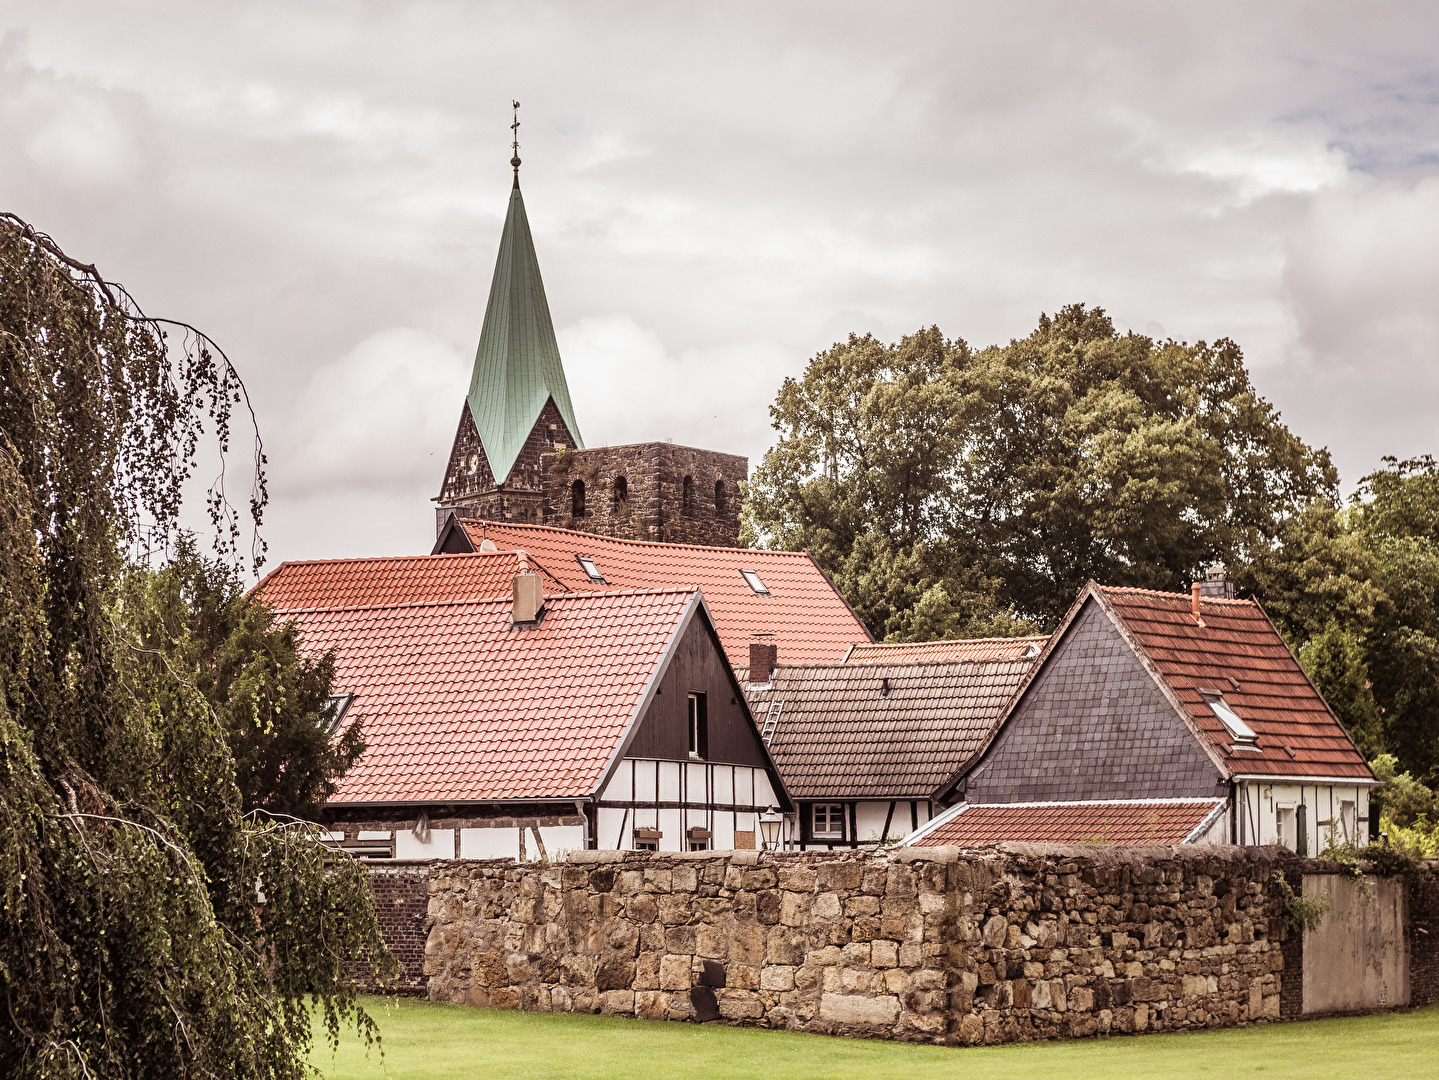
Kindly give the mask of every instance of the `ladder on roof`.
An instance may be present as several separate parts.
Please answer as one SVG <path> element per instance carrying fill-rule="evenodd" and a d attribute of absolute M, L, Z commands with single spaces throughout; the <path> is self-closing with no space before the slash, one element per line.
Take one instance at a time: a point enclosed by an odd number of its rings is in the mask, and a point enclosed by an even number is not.
<path fill-rule="evenodd" d="M 776 731 L 783 708 L 783 700 L 771 701 L 761 730 L 762 740 L 768 747 Z"/>

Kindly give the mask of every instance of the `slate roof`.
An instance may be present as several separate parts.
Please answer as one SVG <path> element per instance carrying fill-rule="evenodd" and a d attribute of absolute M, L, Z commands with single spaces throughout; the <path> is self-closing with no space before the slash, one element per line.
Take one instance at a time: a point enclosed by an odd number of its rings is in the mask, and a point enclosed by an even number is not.
<path fill-rule="evenodd" d="M 512 580 L 521 568 L 515 552 L 494 553 L 300 561 L 284 562 L 264 578 L 255 589 L 273 609 L 292 611 L 329 607 L 374 606 L 395 603 L 426 603 L 508 597 L 512 596 Z M 530 569 L 541 576 L 546 596 L 571 591 L 533 558 L 527 560 Z"/>
<path fill-rule="evenodd" d="M 298 624 L 306 651 L 336 650 L 335 692 L 356 695 L 347 715 L 362 717 L 368 749 L 342 780 L 330 806 L 432 802 L 578 798 L 593 794 L 636 715 L 672 641 L 676 640 L 691 607 L 703 614 L 703 601 L 693 589 L 552 596 L 537 628 L 511 629 L 511 600 L 438 600 L 281 610 Z M 365 590 L 346 586 L 356 596 Z"/>
<path fill-rule="evenodd" d="M 1191 596 L 1145 590 L 1093 586 L 1172 688 L 1195 723 L 1206 733 L 1234 774 L 1372 779 L 1372 773 L 1341 723 L 1330 710 L 1256 600 L 1200 599 L 1200 626 L 1191 615 Z M 1234 750 L 1232 737 L 1198 692 L 1200 688 L 1220 691 L 1231 708 L 1258 733 L 1257 750 Z"/>
<path fill-rule="evenodd" d="M 1047 634 L 1024 637 L 957 639 L 912 643 L 856 643 L 845 657 L 845 663 L 889 663 L 923 661 L 1003 659 L 1037 655 L 1049 641 Z"/>
<path fill-rule="evenodd" d="M 808 553 L 635 541 L 546 526 L 475 520 L 459 521 L 476 550 L 486 538 L 502 552 L 524 550 L 573 591 L 699 587 L 731 665 L 748 665 L 748 646 L 758 631 L 775 635 L 766 640 L 777 645 L 781 662 L 838 663 L 853 643 L 871 641 L 867 630 Z M 593 558 L 606 582 L 592 583 L 577 561 L 579 554 Z M 770 595 L 757 595 L 740 573 L 743 568 L 757 571 Z"/>
<path fill-rule="evenodd" d="M 496 483 L 503 485 L 547 402 L 551 398 L 578 446 L 584 448 L 574 414 L 517 178 L 510 199 L 467 399 L 469 409 Z"/>
<path fill-rule="evenodd" d="M 775 669 L 769 687 L 749 687 L 746 671 L 737 669 L 754 717 L 763 730 L 772 705 L 778 706 L 778 724 L 768 746 L 792 798 L 924 798 L 974 754 L 997 722 L 1034 660 L 1026 659 L 893 664 L 783 665 Z M 887 681 L 890 696 L 881 696 Z"/>
<path fill-rule="evenodd" d="M 1197 838 L 1226 803 L 1224 799 L 1171 800 L 1045 803 L 985 805 L 959 804 L 926 825 L 905 842 L 913 846 L 952 846 L 969 847 L 1005 842 L 1135 845 L 1175 845 Z"/>

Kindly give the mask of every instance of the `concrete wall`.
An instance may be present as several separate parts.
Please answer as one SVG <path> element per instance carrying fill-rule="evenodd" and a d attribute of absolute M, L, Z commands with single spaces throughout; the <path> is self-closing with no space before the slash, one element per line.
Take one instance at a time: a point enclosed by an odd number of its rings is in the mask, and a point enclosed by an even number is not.
<path fill-rule="evenodd" d="M 1307 1014 L 1382 1009 L 1410 1004 L 1407 885 L 1402 879 L 1367 878 L 1367 888 L 1339 874 L 1305 874 L 1302 881 L 1303 897 L 1312 900 L 1328 900 L 1331 909 L 1317 929 L 1303 934 L 1302 957 L 1302 1012 Z"/>

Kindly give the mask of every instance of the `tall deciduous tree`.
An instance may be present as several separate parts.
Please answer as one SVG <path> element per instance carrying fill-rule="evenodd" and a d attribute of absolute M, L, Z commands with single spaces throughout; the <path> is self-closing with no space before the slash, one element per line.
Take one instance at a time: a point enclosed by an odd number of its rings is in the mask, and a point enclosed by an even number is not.
<path fill-rule="evenodd" d="M 183 489 L 207 430 L 227 450 L 232 408 L 245 400 L 238 376 L 206 338 L 184 326 L 171 326 L 183 345 L 173 349 L 164 324 L 144 315 L 130 297 L 12 215 L 0 216 L 0 895 L 0 991 L 7 1021 L 0 1023 L 0 1069 L 6 1076 L 121 1077 L 301 1077 L 312 1028 L 306 994 L 318 1000 L 332 1039 L 346 1016 L 372 1035 L 373 1024 L 358 1007 L 350 963 L 366 949 L 388 966 L 363 868 L 346 856 L 332 860 L 311 826 L 246 812 L 221 703 L 235 703 L 234 687 L 203 686 L 206 629 L 194 610 L 169 604 L 167 580 L 126 557 L 144 532 L 173 536 Z M 216 486 L 209 502 L 218 545 L 238 560 L 239 525 Z M 226 633 L 240 672 L 250 671 L 269 640 L 260 632 L 247 644 Z M 251 497 L 256 524 L 264 499 L 262 479 Z"/>
<path fill-rule="evenodd" d="M 1286 520 L 1317 498 L 1335 496 L 1336 476 L 1325 451 L 1310 449 L 1281 423 L 1275 410 L 1253 390 L 1239 348 L 1228 340 L 1188 345 L 1117 333 L 1104 311 L 1073 305 L 1041 320 L 1029 337 L 979 351 L 930 327 L 891 345 L 856 336 L 814 357 L 802 378 L 786 380 L 770 413 L 780 438 L 756 471 L 746 502 L 750 536 L 777 546 L 812 550 L 877 634 L 898 639 L 1017 631 L 1056 623 L 1086 580 L 1181 591 L 1212 560 L 1238 563 L 1272 543 Z"/>

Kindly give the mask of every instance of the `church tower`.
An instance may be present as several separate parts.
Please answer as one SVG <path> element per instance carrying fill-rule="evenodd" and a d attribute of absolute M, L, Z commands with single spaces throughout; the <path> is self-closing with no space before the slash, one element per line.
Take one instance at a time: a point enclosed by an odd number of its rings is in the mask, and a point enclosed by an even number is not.
<path fill-rule="evenodd" d="M 436 508 L 437 551 L 473 550 L 465 528 L 449 525 L 451 518 L 547 525 L 627 539 L 732 547 L 738 545 L 743 487 L 749 466 L 745 457 L 662 442 L 585 449 L 576 422 L 520 190 L 517 137 L 511 162 L 515 175 L 472 377 Z"/>
<path fill-rule="evenodd" d="M 583 449 L 557 344 L 519 184 L 517 147 L 514 180 L 471 380 L 441 491 L 437 499 L 437 530 L 451 514 L 464 518 L 539 523 L 545 518 L 541 455 L 567 449 Z"/>

